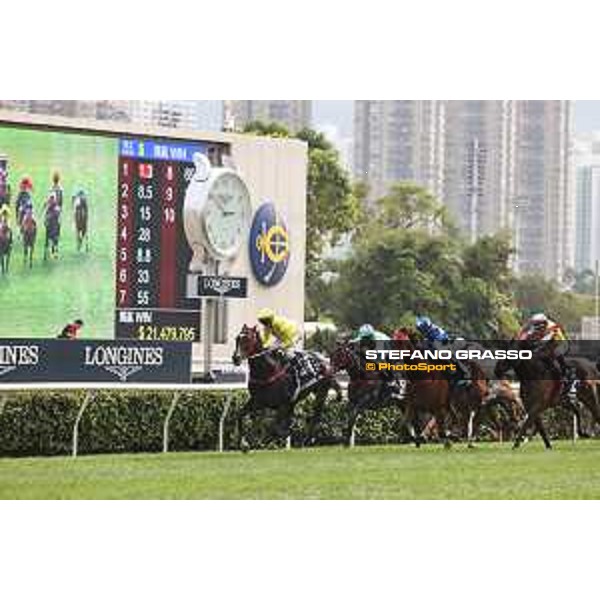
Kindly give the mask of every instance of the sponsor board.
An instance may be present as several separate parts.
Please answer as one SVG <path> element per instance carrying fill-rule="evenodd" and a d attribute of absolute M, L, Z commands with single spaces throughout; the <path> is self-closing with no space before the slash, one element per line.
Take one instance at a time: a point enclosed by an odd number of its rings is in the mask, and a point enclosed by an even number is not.
<path fill-rule="evenodd" d="M 0 340 L 0 388 L 5 384 L 32 384 L 47 383 L 148 384 L 191 384 L 191 343 L 171 343 L 141 342 L 130 340 L 109 341 L 49 340 L 10 340 Z"/>
<path fill-rule="evenodd" d="M 221 298 L 247 298 L 247 278 L 243 277 L 223 276 L 216 275 L 208 276 L 204 276 L 191 273 L 188 277 L 188 298 L 218 297 Z"/>

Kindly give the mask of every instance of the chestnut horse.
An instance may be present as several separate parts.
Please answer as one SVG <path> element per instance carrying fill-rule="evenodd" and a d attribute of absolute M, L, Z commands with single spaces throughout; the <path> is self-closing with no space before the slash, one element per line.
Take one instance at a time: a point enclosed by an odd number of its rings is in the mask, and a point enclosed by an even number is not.
<path fill-rule="evenodd" d="M 485 401 L 489 394 L 490 390 L 486 376 L 482 369 L 475 361 L 469 360 L 464 360 L 463 363 L 469 371 L 469 379 L 463 384 L 455 385 L 451 385 L 450 394 L 450 403 L 453 410 L 458 417 L 459 425 L 466 430 L 466 434 L 468 446 L 472 447 L 476 431 L 481 421 Z"/>
<path fill-rule="evenodd" d="M 23 246 L 23 257 L 24 265 L 29 264 L 29 268 L 31 269 L 33 265 L 33 256 L 37 234 L 37 224 L 34 216 L 32 210 L 25 210 L 20 227 Z"/>
<path fill-rule="evenodd" d="M 278 437 L 286 440 L 290 435 L 295 406 L 312 393 L 316 399 L 316 408 L 309 422 L 304 444 L 313 443 L 315 434 L 329 391 L 334 390 L 341 399 L 341 389 L 326 361 L 316 353 L 310 352 L 301 353 L 304 357 L 310 360 L 318 372 L 316 380 L 307 386 L 300 387 L 296 375 L 284 353 L 280 349 L 264 348 L 258 328 L 244 325 L 236 340 L 235 350 L 232 359 L 234 364 L 239 366 L 244 359 L 248 361 L 250 370 L 248 388 L 250 396 L 248 401 L 240 410 L 238 417 L 238 441 L 240 449 L 247 451 L 251 446 L 246 439 L 244 431 L 244 420 L 246 416 L 253 417 L 258 410 L 271 409 L 276 410 L 276 421 L 268 441 Z"/>

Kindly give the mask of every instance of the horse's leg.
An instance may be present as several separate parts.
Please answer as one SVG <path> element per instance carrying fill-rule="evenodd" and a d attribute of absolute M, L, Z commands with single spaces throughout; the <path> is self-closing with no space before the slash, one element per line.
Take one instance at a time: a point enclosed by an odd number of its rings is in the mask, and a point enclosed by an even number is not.
<path fill-rule="evenodd" d="M 352 447 L 354 444 L 354 438 L 356 423 L 360 415 L 366 406 L 368 405 L 369 393 L 366 394 L 355 398 L 348 397 L 348 419 L 346 428 L 344 434 L 344 439 L 346 447 Z"/>
<path fill-rule="evenodd" d="M 329 390 L 329 384 L 325 387 L 321 387 L 315 392 L 316 402 L 316 407 L 307 425 L 307 434 L 304 440 L 304 445 L 312 445 L 315 441 L 315 435 L 316 429 L 321 420 L 325 404 Z"/>
<path fill-rule="evenodd" d="M 575 419 L 576 430 L 578 437 L 583 438 L 590 438 L 589 434 L 584 430 L 582 423 L 581 412 L 576 402 L 570 397 L 564 400 L 564 405 L 566 409 L 572 413 Z"/>
<path fill-rule="evenodd" d="M 399 430 L 401 431 L 405 428 L 408 430 L 409 440 L 413 442 L 418 449 L 421 444 L 421 432 L 417 433 L 416 431 L 417 427 L 417 412 L 415 409 L 414 404 L 410 399 L 407 403 L 406 409 L 403 417 L 400 423 Z"/>
<path fill-rule="evenodd" d="M 445 448 L 451 448 L 451 443 L 450 438 L 448 434 L 447 425 L 449 411 L 442 407 L 437 409 L 434 413 L 434 415 L 438 424 L 438 435 Z"/>
<path fill-rule="evenodd" d="M 348 410 L 348 419 L 346 428 L 344 434 L 344 442 L 346 447 L 353 447 L 353 439 L 356 422 L 360 413 L 360 409 L 358 405 L 351 403 Z"/>
<path fill-rule="evenodd" d="M 534 425 L 538 415 L 538 410 L 536 406 L 526 415 L 519 425 L 515 436 L 515 440 L 513 445 L 513 449 L 519 448 L 523 441 L 525 435 L 531 426 Z"/>
<path fill-rule="evenodd" d="M 288 402 L 279 407 L 276 414 L 276 418 L 273 429 L 275 435 L 285 441 L 291 434 L 291 430 L 293 419 L 294 408 L 295 404 L 288 401 Z"/>
<path fill-rule="evenodd" d="M 598 404 L 598 397 L 596 388 L 594 384 L 587 383 L 581 384 L 577 392 L 577 398 L 590 412 L 594 420 L 595 424 L 600 425 L 600 410 Z"/>
<path fill-rule="evenodd" d="M 467 428 L 467 440 L 469 449 L 474 447 L 473 441 L 474 423 L 476 414 L 475 410 L 471 409 L 469 413 Z"/>
<path fill-rule="evenodd" d="M 244 452 L 248 452 L 251 448 L 251 446 L 246 439 L 245 435 L 244 426 L 244 418 L 252 412 L 252 399 L 249 399 L 240 409 L 238 413 L 237 423 L 238 435 L 238 448 Z"/>
<path fill-rule="evenodd" d="M 542 438 L 544 445 L 547 450 L 553 449 L 546 431 L 543 425 L 540 414 L 538 414 L 534 421 L 536 426 L 537 430 Z"/>

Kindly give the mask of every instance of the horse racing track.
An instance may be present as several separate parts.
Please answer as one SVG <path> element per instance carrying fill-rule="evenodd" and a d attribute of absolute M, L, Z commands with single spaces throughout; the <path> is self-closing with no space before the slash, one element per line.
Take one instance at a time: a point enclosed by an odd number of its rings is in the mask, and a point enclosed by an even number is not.
<path fill-rule="evenodd" d="M 488 443 L 469 449 L 460 444 L 447 451 L 437 445 L 425 446 L 418 450 L 409 446 L 358 447 L 354 449 L 335 447 L 285 451 L 261 451 L 245 455 L 238 453 L 187 453 L 163 455 L 120 455 L 86 456 L 77 459 L 63 458 L 0 459 L 0 498 L 67 499 L 357 499 L 600 499 L 600 440 L 557 442 L 554 451 L 545 451 L 540 441 L 535 440 L 515 452 L 509 444 Z"/>

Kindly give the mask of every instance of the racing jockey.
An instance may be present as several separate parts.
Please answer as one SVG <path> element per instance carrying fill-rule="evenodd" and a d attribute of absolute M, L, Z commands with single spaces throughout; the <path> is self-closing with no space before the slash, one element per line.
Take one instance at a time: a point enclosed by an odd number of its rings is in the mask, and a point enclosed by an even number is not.
<path fill-rule="evenodd" d="M 573 383 L 573 375 L 572 371 L 566 363 L 565 359 L 565 355 L 568 349 L 568 345 L 559 343 L 564 342 L 568 339 L 564 330 L 561 325 L 553 321 L 543 313 L 537 313 L 530 317 L 525 323 L 518 334 L 517 339 L 523 341 L 538 342 L 547 357 L 550 361 L 550 365 L 559 375 L 565 382 L 563 395 L 567 395 Z"/>

